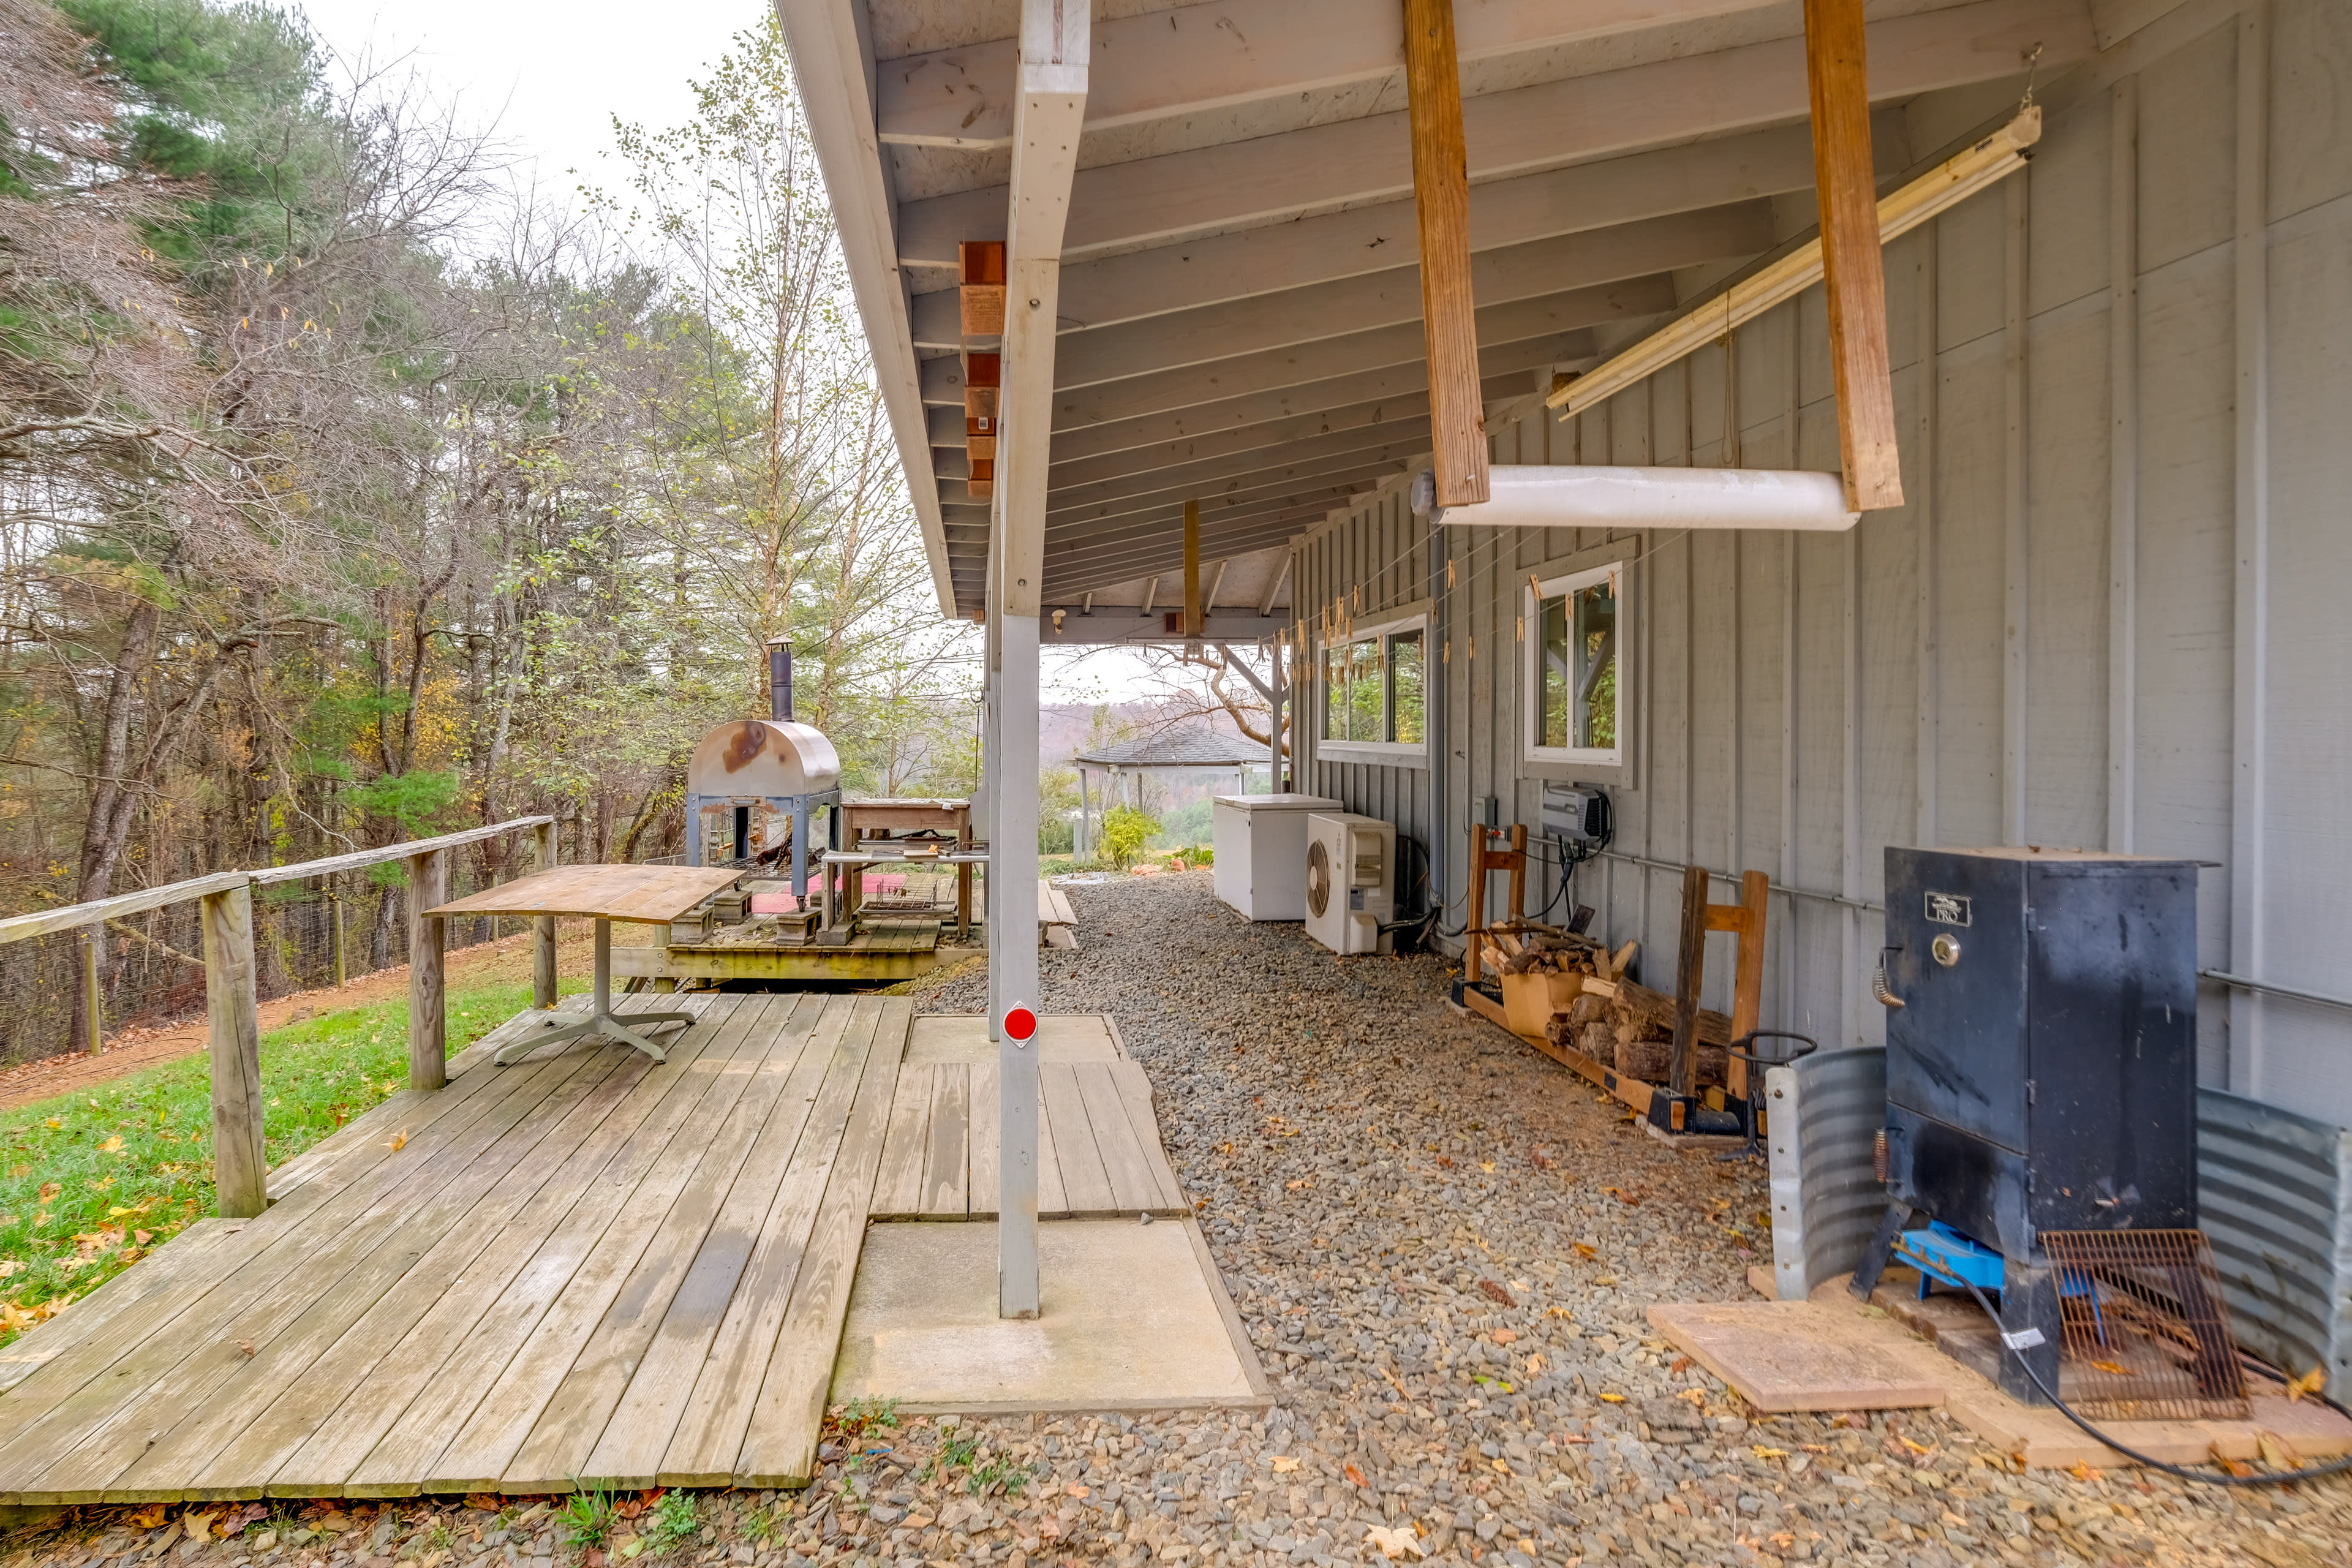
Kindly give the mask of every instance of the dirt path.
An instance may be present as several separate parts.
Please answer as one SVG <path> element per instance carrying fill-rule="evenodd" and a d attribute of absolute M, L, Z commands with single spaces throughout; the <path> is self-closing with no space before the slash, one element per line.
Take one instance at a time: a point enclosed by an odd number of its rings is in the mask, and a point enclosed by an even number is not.
<path fill-rule="evenodd" d="M 26 1062 L 0 1073 L 0 1111 L 108 1081 L 205 1048 L 207 1024 L 201 1017 L 163 1026 L 126 1029 L 110 1037 L 99 1056 L 69 1054 Z M 410 972 L 405 964 L 372 972 L 340 986 L 305 990 L 260 1003 L 258 1026 L 263 1034 L 324 1013 L 405 997 Z M 446 959 L 447 990 L 530 979 L 532 971 L 529 931 L 451 951 Z M 560 925 L 558 973 L 572 973 L 587 965 L 592 926 L 584 921 Z"/>

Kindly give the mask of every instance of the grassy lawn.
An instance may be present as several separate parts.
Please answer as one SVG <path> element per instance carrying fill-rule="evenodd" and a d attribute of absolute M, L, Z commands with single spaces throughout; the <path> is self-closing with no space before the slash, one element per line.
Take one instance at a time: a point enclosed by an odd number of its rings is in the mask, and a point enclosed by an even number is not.
<path fill-rule="evenodd" d="M 208 1059 L 202 1052 L 98 1087 L 18 1107 L 0 1119 L 0 1344 L 115 1275 L 191 1223 L 214 1213 Z M 273 1167 L 304 1151 L 404 1085 L 408 1005 L 397 1000 L 321 1014 L 261 1036 L 267 1158 Z M 447 998 L 447 1037 L 452 1054 L 531 1004 L 528 980 L 456 990 Z M 585 980 L 562 985 L 565 992 L 585 989 Z"/>

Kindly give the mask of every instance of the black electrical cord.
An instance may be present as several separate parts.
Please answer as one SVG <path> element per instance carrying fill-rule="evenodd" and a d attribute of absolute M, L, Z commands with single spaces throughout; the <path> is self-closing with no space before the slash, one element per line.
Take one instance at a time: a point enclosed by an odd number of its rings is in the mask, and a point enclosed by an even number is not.
<path fill-rule="evenodd" d="M 2241 1477 L 2179 1467 L 2137 1451 L 2099 1429 L 2066 1405 L 2044 1381 L 2018 1347 L 2011 1343 L 2005 1325 L 1980 1289 L 1971 1281 L 1962 1282 L 1995 1325 L 2003 1344 L 2043 1395 L 2077 1427 L 2108 1447 L 2141 1465 L 2189 1481 L 2218 1486 L 2244 1487 L 2277 1485 L 2327 1477 L 2352 1471 L 2352 1455 L 2323 1465 L 2287 1471 Z M 2352 1412 L 2325 1394 L 2315 1393 L 2311 1396 L 2350 1420 Z"/>

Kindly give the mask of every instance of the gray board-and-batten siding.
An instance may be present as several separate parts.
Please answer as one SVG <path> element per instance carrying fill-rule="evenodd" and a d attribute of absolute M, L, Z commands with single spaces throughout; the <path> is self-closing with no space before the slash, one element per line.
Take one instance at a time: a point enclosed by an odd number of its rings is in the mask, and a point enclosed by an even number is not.
<path fill-rule="evenodd" d="M 2339 936 L 2352 922 L 2352 7 L 2338 0 L 2186 4 L 2040 91 L 2047 129 L 2029 168 L 1889 246 L 1885 262 L 1906 504 L 1840 534 L 1443 530 L 1438 558 L 1398 484 L 1307 534 L 1296 546 L 1297 611 L 1311 638 L 1319 608 L 1346 603 L 1359 626 L 1426 600 L 1438 790 L 1427 767 L 1320 755 L 1313 686 L 1301 691 L 1308 788 L 1433 843 L 1457 931 L 1471 802 L 1497 795 L 1500 821 L 1538 824 L 1546 776 L 1585 778 L 1612 789 L 1620 856 L 1772 876 L 1766 1019 L 1839 1046 L 1881 1044 L 1884 1018 L 1870 992 L 1886 844 L 2096 847 L 2200 859 L 2200 968 L 2328 994 L 2352 994 Z M 1839 453 L 1821 289 L 1573 419 L 1532 405 L 1490 436 L 1496 462 L 1836 468 Z M 1608 555 L 1631 561 L 1625 591 L 1628 766 L 1614 773 L 1549 768 L 1522 760 L 1517 616 L 1529 573 Z M 2208 1084 L 2352 1124 L 2352 1012 L 2209 982 L 2200 996 L 2200 1074 Z M 1670 984 L 1679 890 L 1672 871 L 1607 857 L 1579 872 L 1574 893 L 1612 941 L 1640 937 L 1651 983 Z M 1985 98 L 1918 106 L 1913 146 L 1942 145 L 2001 107 Z M 1728 952 L 1710 964 L 1719 1006 Z M 1553 890 L 1531 878 L 1530 913 Z"/>

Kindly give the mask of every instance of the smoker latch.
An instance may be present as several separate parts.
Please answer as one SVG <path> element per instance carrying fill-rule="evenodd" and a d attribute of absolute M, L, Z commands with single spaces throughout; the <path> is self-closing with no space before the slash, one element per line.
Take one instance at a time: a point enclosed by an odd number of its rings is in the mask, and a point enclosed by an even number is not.
<path fill-rule="evenodd" d="M 1891 1009 L 1899 1009 L 1906 1005 L 1902 999 L 1892 993 L 1887 982 L 1885 957 L 1886 952 L 1901 950 L 1882 948 L 1872 981 L 1873 994 L 1879 1003 Z"/>

